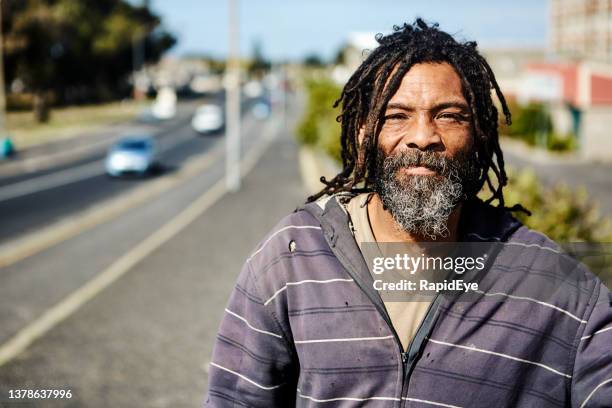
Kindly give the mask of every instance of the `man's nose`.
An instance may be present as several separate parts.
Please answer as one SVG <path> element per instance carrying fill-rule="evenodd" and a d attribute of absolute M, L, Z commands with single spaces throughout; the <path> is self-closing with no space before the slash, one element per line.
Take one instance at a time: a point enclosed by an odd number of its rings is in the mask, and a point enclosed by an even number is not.
<path fill-rule="evenodd" d="M 442 140 L 431 118 L 421 117 L 414 124 L 413 129 L 406 134 L 403 141 L 408 148 L 416 148 L 420 150 L 432 150 L 434 151 L 443 150 L 443 145 Z"/>

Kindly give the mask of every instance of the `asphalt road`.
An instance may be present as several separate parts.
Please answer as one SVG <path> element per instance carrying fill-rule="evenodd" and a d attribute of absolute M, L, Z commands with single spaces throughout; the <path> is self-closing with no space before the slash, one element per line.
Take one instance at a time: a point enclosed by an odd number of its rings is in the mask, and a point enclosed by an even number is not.
<path fill-rule="evenodd" d="M 117 134 L 107 138 L 108 145 L 122 135 L 143 133 L 155 135 L 161 154 L 162 174 L 150 176 L 144 179 L 138 178 L 116 180 L 107 178 L 104 174 L 104 162 L 107 146 L 103 146 L 95 152 L 68 163 L 25 174 L 0 178 L 0 244 L 8 242 L 18 237 L 52 224 L 74 213 L 93 206 L 103 201 L 126 192 L 154 178 L 177 171 L 189 158 L 207 151 L 222 141 L 222 134 L 199 135 L 190 128 L 190 120 L 196 107 L 205 100 L 197 100 L 181 104 L 176 119 L 155 124 L 132 124 L 118 128 Z M 222 96 L 216 96 L 217 101 L 222 103 Z"/>
<path fill-rule="evenodd" d="M 549 186 L 560 184 L 564 184 L 570 188 L 575 189 L 583 187 L 587 190 L 589 197 L 597 202 L 601 213 L 607 216 L 612 216 L 612 165 L 608 164 L 597 163 L 565 162 L 561 160 L 549 161 L 542 161 L 533 158 L 527 155 L 521 155 L 520 152 L 504 149 L 504 157 L 507 165 L 518 169 L 527 168 L 532 168 L 539 179 L 544 183 Z"/>
<path fill-rule="evenodd" d="M 287 126 L 281 126 L 275 117 L 263 123 L 245 116 L 243 131 L 244 155 L 248 156 L 261 147 L 270 134 L 279 134 L 245 178 L 240 192 L 226 194 L 174 236 L 129 268 L 127 272 L 56 325 L 47 330 L 26 349 L 0 368 L 0 406 L 149 407 L 201 406 L 207 380 L 206 369 L 218 323 L 230 290 L 243 262 L 258 241 L 281 217 L 294 209 L 305 197 L 298 171 L 296 148 L 289 131 L 299 112 L 299 105 L 292 105 Z M 111 268 L 168 225 L 172 225 L 182 211 L 218 186 L 224 171 L 224 160 L 215 160 L 209 167 L 157 197 L 115 218 L 21 261 L 0 269 L 0 348 L 78 290 Z M 7 390 L 16 389 L 62 388 L 72 390 L 73 399 L 60 401 L 10 401 Z M 168 161 L 182 161 L 188 155 L 195 159 L 206 156 L 221 139 L 194 138 L 169 151 Z M 95 194 L 96 188 L 83 192 L 75 191 L 73 197 Z M 110 183 L 111 189 L 116 185 L 130 184 L 120 181 Z M 172 172 L 159 177 L 174 177 Z"/>

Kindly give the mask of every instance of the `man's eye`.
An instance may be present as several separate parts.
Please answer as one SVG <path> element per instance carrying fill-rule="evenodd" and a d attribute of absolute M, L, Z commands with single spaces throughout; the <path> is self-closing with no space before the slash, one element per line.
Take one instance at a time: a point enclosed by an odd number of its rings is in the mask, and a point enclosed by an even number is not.
<path fill-rule="evenodd" d="M 467 121 L 468 119 L 466 116 L 458 113 L 443 113 L 438 116 L 441 119 L 456 121 Z"/>
<path fill-rule="evenodd" d="M 400 120 L 405 119 L 407 118 L 405 114 L 391 114 L 393 115 L 389 115 L 385 116 L 385 120 Z"/>

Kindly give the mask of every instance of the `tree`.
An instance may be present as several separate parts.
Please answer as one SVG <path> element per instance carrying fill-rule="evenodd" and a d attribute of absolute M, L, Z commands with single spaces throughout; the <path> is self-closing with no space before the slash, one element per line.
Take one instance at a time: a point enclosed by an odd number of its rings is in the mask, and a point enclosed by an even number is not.
<path fill-rule="evenodd" d="M 265 58 L 263 54 L 261 41 L 255 40 L 253 43 L 253 57 L 252 61 L 249 65 L 248 72 L 250 76 L 261 77 L 268 71 L 270 70 L 271 65 L 270 61 Z"/>
<path fill-rule="evenodd" d="M 318 68 L 316 67 L 321 67 L 325 64 L 324 63 L 320 56 L 316 54 L 313 53 L 306 56 L 303 61 L 303 64 L 308 67 L 313 67 Z"/>
<path fill-rule="evenodd" d="M 6 52 L 8 81 L 19 77 L 30 92 L 34 93 L 39 119 L 45 119 L 45 109 L 51 97 L 57 104 L 89 102 L 107 100 L 127 95 L 130 89 L 127 79 L 132 67 L 133 39 L 144 40 L 146 61 L 155 61 L 176 42 L 174 37 L 162 29 L 160 18 L 152 13 L 148 7 L 136 6 L 122 0 L 6 0 L 2 2 L 7 19 L 6 26 Z"/>

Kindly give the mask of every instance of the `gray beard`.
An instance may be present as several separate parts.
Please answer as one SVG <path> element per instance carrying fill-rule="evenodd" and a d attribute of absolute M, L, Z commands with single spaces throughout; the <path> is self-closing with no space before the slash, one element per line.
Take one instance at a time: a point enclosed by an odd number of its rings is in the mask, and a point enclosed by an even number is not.
<path fill-rule="evenodd" d="M 384 208 L 389 211 L 400 228 L 405 232 L 434 240 L 448 236 L 448 221 L 452 212 L 460 202 L 466 199 L 468 194 L 474 189 L 479 177 L 480 172 L 475 163 L 466 156 L 454 158 L 447 158 L 437 153 L 427 151 L 413 150 L 386 157 L 380 150 L 378 156 L 374 186 L 374 190 L 381 198 Z M 434 175 L 411 175 L 401 174 L 399 170 L 413 166 L 424 166 L 438 173 Z"/>

